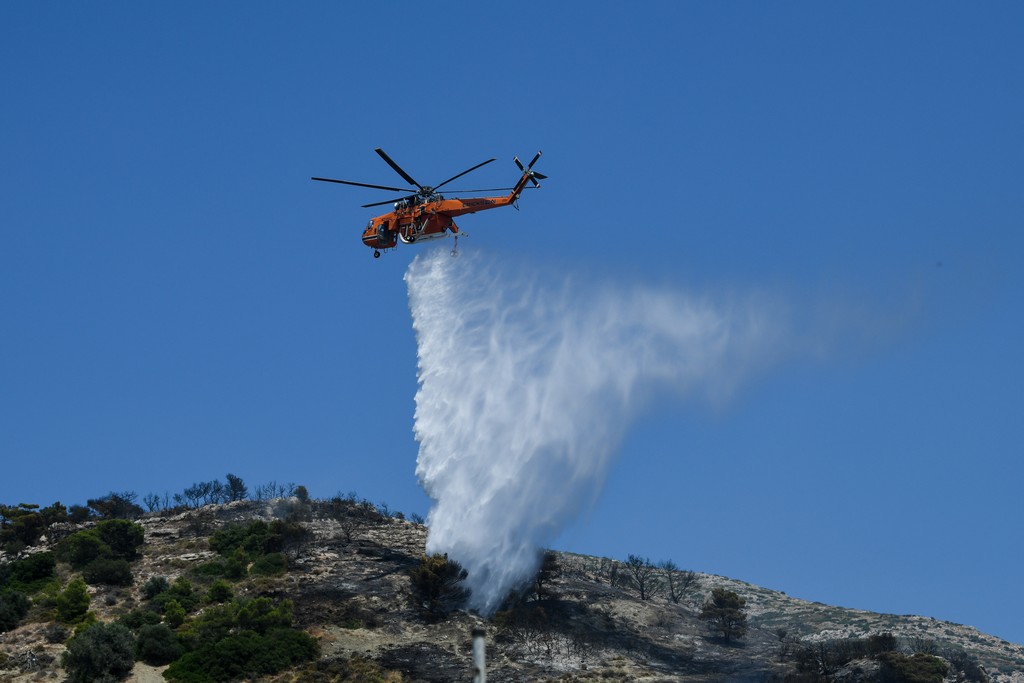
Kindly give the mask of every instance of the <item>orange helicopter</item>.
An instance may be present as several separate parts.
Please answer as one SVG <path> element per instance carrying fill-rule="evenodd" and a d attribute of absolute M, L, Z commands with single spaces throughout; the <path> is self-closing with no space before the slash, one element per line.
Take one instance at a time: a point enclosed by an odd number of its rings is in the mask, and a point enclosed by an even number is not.
<path fill-rule="evenodd" d="M 545 175 L 531 170 L 541 155 L 540 150 L 525 168 L 516 156 L 514 160 L 522 174 L 514 187 L 473 190 L 451 190 L 460 193 L 511 191 L 507 196 L 446 199 L 436 191 L 443 186 L 495 160 L 491 158 L 456 175 L 435 186 L 421 186 L 381 149 L 377 148 L 375 152 L 406 181 L 418 189 L 392 187 L 312 176 L 312 180 L 336 183 L 412 194 L 396 199 L 362 205 L 366 208 L 393 203 L 394 211 L 370 219 L 362 235 L 363 244 L 374 249 L 374 258 L 380 258 L 381 250 L 396 247 L 398 241 L 407 244 L 445 237 L 449 231 L 456 239 L 452 255 L 456 254 L 459 230 L 454 221 L 454 217 L 514 204 L 530 182 L 535 187 L 539 187 L 538 179 L 547 179 Z"/>

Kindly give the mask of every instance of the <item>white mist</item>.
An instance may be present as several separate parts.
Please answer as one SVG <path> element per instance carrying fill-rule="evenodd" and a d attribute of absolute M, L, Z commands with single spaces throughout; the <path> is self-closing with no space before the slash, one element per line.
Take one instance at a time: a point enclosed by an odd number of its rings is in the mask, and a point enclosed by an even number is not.
<path fill-rule="evenodd" d="M 509 591 L 530 580 L 538 565 L 538 550 L 547 546 L 593 501 L 602 487 L 613 456 L 632 420 L 652 397 L 682 396 L 697 392 L 715 402 L 726 397 L 740 380 L 778 355 L 787 334 L 779 305 L 754 296 L 716 300 L 669 289 L 619 283 L 590 282 L 524 265 L 512 265 L 475 251 L 453 258 L 440 249 L 422 253 L 411 263 L 406 276 L 419 356 L 419 389 L 416 396 L 415 434 L 420 446 L 416 473 L 435 504 L 428 516 L 428 553 L 444 552 L 468 569 L 472 608 L 492 613 Z"/>

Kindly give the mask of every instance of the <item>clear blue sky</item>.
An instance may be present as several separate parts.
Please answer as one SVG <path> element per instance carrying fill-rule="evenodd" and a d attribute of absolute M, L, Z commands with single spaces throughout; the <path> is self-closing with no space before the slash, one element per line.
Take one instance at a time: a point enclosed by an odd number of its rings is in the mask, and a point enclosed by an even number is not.
<path fill-rule="evenodd" d="M 634 426 L 593 511 L 559 539 L 558 548 L 621 558 L 632 552 L 842 606 L 952 619 L 1022 644 L 1024 337 L 1024 7 L 1018 3 L 376 3 L 265 3 L 85 4 L 7 2 L 0 15 L 0 502 L 79 503 L 114 490 L 173 492 L 232 471 L 252 485 L 274 480 L 304 483 L 316 497 L 351 491 L 399 510 L 426 514 L 430 503 L 416 482 L 412 422 L 417 352 L 402 275 L 419 248 L 406 247 L 375 261 L 358 237 L 371 212 L 358 205 L 389 198 L 384 192 L 310 182 L 318 174 L 389 185 L 401 181 L 372 151 L 381 145 L 422 184 L 434 183 L 494 155 L 499 160 L 471 176 L 476 187 L 513 182 L 512 156 L 546 152 L 537 168 L 551 178 L 522 201 L 522 211 L 499 210 L 461 220 L 471 237 L 459 245 L 570 272 L 587 271 L 614 282 L 781 292 L 797 305 L 857 312 L 864 325 L 814 358 L 792 358 L 720 407 L 662 404 Z"/>

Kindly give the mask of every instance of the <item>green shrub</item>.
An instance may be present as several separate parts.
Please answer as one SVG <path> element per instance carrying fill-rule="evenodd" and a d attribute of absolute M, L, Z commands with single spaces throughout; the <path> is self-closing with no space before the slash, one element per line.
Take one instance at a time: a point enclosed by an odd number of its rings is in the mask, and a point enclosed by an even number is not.
<path fill-rule="evenodd" d="M 75 533 L 62 540 L 56 547 L 57 559 L 71 564 L 73 568 L 80 569 L 98 559 L 119 558 L 129 561 L 136 558 L 138 548 L 144 541 L 144 530 L 139 524 L 121 519 L 113 519 L 100 522 L 93 528 Z"/>
<path fill-rule="evenodd" d="M 172 599 L 164 604 L 164 618 L 167 624 L 174 628 L 176 628 L 184 622 L 186 616 L 186 612 L 184 608 L 177 600 Z"/>
<path fill-rule="evenodd" d="M 74 524 L 79 524 L 87 521 L 92 518 L 94 513 L 89 507 L 80 505 L 71 505 L 68 509 L 68 521 Z"/>
<path fill-rule="evenodd" d="M 110 557 L 114 554 L 111 549 L 99 536 L 95 529 L 90 529 L 73 534 L 62 540 L 56 547 L 55 551 L 57 559 L 70 564 L 74 569 L 80 569 L 99 558 L 104 557 Z"/>
<path fill-rule="evenodd" d="M 47 527 L 55 523 L 62 523 L 68 521 L 68 512 L 66 507 L 58 501 L 45 508 L 38 511 Z"/>
<path fill-rule="evenodd" d="M 233 593 L 231 586 L 228 582 L 221 579 L 214 582 L 210 587 L 207 594 L 207 601 L 214 603 L 223 603 L 232 599 Z"/>
<path fill-rule="evenodd" d="M 111 519 L 100 522 L 96 525 L 95 530 L 99 537 L 111 550 L 115 557 L 119 557 L 129 560 L 136 559 L 138 549 L 144 542 L 144 530 L 141 525 L 124 519 Z"/>
<path fill-rule="evenodd" d="M 247 575 L 250 562 L 249 556 L 243 548 L 238 547 L 224 563 L 224 574 L 227 578 L 236 580 L 244 577 Z"/>
<path fill-rule="evenodd" d="M 270 528 L 268 524 L 260 520 L 256 520 L 246 525 L 231 525 L 214 533 L 210 540 L 211 549 L 226 557 L 230 556 L 236 549 L 241 548 L 251 556 L 257 556 L 279 548 L 269 547 L 274 545 Z"/>
<path fill-rule="evenodd" d="M 234 617 L 235 623 L 241 629 L 254 631 L 262 634 L 274 629 L 290 627 L 293 617 L 293 602 L 286 599 L 276 605 L 268 598 L 259 597 L 248 600 L 242 600 L 237 603 L 238 607 Z"/>
<path fill-rule="evenodd" d="M 0 565 L 0 588 L 11 588 L 30 595 L 40 590 L 54 577 L 55 561 L 53 553 L 44 552 L 35 554 L 20 560 Z"/>
<path fill-rule="evenodd" d="M 161 622 L 161 616 L 154 611 L 147 609 L 135 609 L 121 616 L 117 621 L 127 627 L 133 630 L 137 630 L 144 626 L 149 625 L 157 624 Z"/>
<path fill-rule="evenodd" d="M 183 627 L 179 639 L 188 652 L 170 666 L 164 676 L 180 683 L 203 683 L 272 674 L 297 663 L 315 658 L 317 654 L 316 641 L 303 632 L 291 628 L 293 610 L 291 601 L 286 600 L 276 603 L 267 598 L 238 599 L 226 604 L 210 606 Z"/>
<path fill-rule="evenodd" d="M 17 506 L 0 505 L 0 546 L 9 551 L 19 551 L 28 546 L 35 545 L 44 533 L 46 524 L 44 519 L 38 512 L 38 505 L 23 503 Z"/>
<path fill-rule="evenodd" d="M 98 618 L 94 612 L 90 610 L 85 613 L 74 625 L 73 635 L 79 635 L 85 631 L 85 630 L 99 622 Z"/>
<path fill-rule="evenodd" d="M 169 589 L 170 585 L 166 577 L 160 576 L 154 576 L 146 581 L 141 590 L 144 599 L 150 600 Z"/>
<path fill-rule="evenodd" d="M 18 626 L 20 622 L 27 614 L 31 605 L 29 598 L 23 593 L 19 591 L 8 589 L 0 591 L 0 633 L 12 630 Z"/>
<path fill-rule="evenodd" d="M 101 584 L 119 586 L 130 586 L 133 582 L 133 577 L 130 566 L 127 560 L 120 558 L 99 558 L 89 563 L 83 570 L 83 577 L 88 584 L 93 585 Z"/>
<path fill-rule="evenodd" d="M 250 569 L 251 573 L 256 575 L 271 576 L 275 576 L 283 574 L 287 571 L 287 560 L 283 554 L 275 552 L 260 556 L 253 563 Z"/>
<path fill-rule="evenodd" d="M 439 554 L 422 557 L 420 563 L 409 571 L 416 603 L 429 614 L 439 616 L 458 608 L 469 598 L 470 591 L 462 584 L 469 574 L 457 562 Z"/>
<path fill-rule="evenodd" d="M 315 640 L 304 632 L 291 629 L 278 629 L 263 635 L 250 631 L 243 631 L 203 646 L 192 652 L 187 653 L 169 666 L 164 675 L 170 680 L 185 683 L 213 683 L 246 677 L 250 678 L 271 675 L 296 664 L 315 659 L 318 655 L 318 648 Z"/>
<path fill-rule="evenodd" d="M 726 642 L 744 637 L 747 629 L 747 617 L 744 611 L 746 600 L 734 592 L 720 588 L 714 588 L 711 599 L 705 602 L 699 617 L 707 623 L 713 632 L 720 635 Z"/>
<path fill-rule="evenodd" d="M 166 624 L 143 625 L 139 630 L 136 645 L 136 658 L 148 664 L 155 666 L 160 666 L 171 663 L 182 655 L 183 650 L 171 628 Z"/>
<path fill-rule="evenodd" d="M 67 585 L 64 591 L 58 594 L 55 600 L 58 620 L 67 623 L 75 623 L 81 620 L 86 614 L 89 608 L 90 600 L 86 584 L 82 579 L 75 579 Z"/>
<path fill-rule="evenodd" d="M 218 560 L 213 560 L 198 565 L 192 570 L 193 574 L 202 577 L 219 577 L 224 576 L 226 571 L 225 562 Z"/>
<path fill-rule="evenodd" d="M 936 656 L 920 653 L 910 656 L 895 652 L 886 652 L 877 657 L 882 666 L 880 679 L 886 683 L 942 683 L 948 671 L 948 666 L 946 662 Z"/>
<path fill-rule="evenodd" d="M 160 610 L 164 610 L 167 603 L 172 600 L 177 602 L 188 612 L 192 611 L 197 605 L 199 601 L 190 581 L 184 577 L 179 577 L 164 591 L 153 598 L 153 602 Z"/>
<path fill-rule="evenodd" d="M 131 633 L 124 625 L 96 623 L 68 641 L 68 648 L 62 658 L 62 664 L 68 674 L 68 680 L 72 683 L 85 683 L 115 681 L 125 678 L 132 670 L 134 663 L 135 642 Z"/>

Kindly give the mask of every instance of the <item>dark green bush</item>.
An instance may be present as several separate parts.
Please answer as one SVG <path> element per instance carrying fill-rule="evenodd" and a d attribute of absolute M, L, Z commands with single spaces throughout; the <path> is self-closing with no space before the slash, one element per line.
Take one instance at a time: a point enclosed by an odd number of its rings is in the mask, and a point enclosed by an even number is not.
<path fill-rule="evenodd" d="M 249 600 L 242 600 L 236 603 L 238 607 L 234 617 L 235 624 L 241 629 L 254 631 L 262 634 L 274 629 L 290 627 L 293 617 L 293 602 L 286 599 L 275 605 L 270 599 L 259 597 Z"/>
<path fill-rule="evenodd" d="M 248 572 L 248 568 L 250 561 L 249 555 L 243 550 L 245 549 L 238 547 L 224 563 L 224 574 L 226 578 L 237 580 L 246 576 Z"/>
<path fill-rule="evenodd" d="M 100 522 L 94 528 L 78 532 L 69 536 L 60 542 L 56 548 L 57 559 L 67 562 L 78 570 L 98 559 L 117 558 L 129 560 L 136 559 L 138 547 L 144 542 L 144 532 L 142 527 L 136 523 L 120 519 L 113 519 Z"/>
<path fill-rule="evenodd" d="M 112 550 L 100 537 L 94 528 L 73 534 L 62 540 L 56 547 L 55 551 L 57 559 L 70 564 L 74 569 L 80 569 L 99 558 L 113 556 Z"/>
<path fill-rule="evenodd" d="M 123 558 L 130 561 L 136 558 L 138 549 L 144 542 L 144 530 L 141 525 L 124 519 L 111 519 L 100 522 L 96 525 L 95 530 L 99 537 L 111 550 L 114 556 Z"/>
<path fill-rule="evenodd" d="M 974 657 L 962 650 L 955 649 L 946 652 L 944 657 L 958 674 L 955 678 L 960 681 L 964 681 L 972 683 L 988 683 L 988 677 L 984 669 Z"/>
<path fill-rule="evenodd" d="M 898 652 L 886 652 L 879 655 L 877 659 L 881 664 L 880 680 L 884 683 L 942 683 L 948 671 L 948 666 L 946 662 L 936 656 L 920 653 L 909 656 Z"/>
<path fill-rule="evenodd" d="M 35 554 L 23 559 L 0 565 L 0 588 L 10 588 L 30 595 L 40 590 L 54 578 L 55 560 L 53 554 L 49 552 Z"/>
<path fill-rule="evenodd" d="M 871 655 L 876 655 L 897 650 L 899 646 L 898 639 L 891 633 L 883 633 L 870 635 L 867 640 L 867 652 Z"/>
<path fill-rule="evenodd" d="M 27 593 L 32 593 L 35 584 L 45 584 L 48 580 L 53 578 L 53 570 L 56 564 L 52 553 L 38 553 L 3 566 L 7 571 L 0 569 L 0 587 L 6 585 L 11 588 L 23 590 Z"/>
<path fill-rule="evenodd" d="M 29 598 L 23 593 L 19 591 L 9 589 L 5 589 L 0 592 L 0 633 L 12 630 L 18 626 L 20 622 L 28 612 L 31 605 Z"/>
<path fill-rule="evenodd" d="M 141 590 L 144 599 L 150 600 L 169 589 L 170 585 L 166 577 L 160 576 L 153 576 L 145 582 Z"/>
<path fill-rule="evenodd" d="M 38 505 L 24 503 L 17 506 L 0 505 L 0 546 L 9 551 L 20 550 L 33 545 L 40 539 L 45 530 L 45 520 L 38 512 Z"/>
<path fill-rule="evenodd" d="M 469 576 L 460 564 L 440 554 L 422 557 L 420 563 L 409 571 L 416 603 L 427 613 L 434 616 L 440 616 L 462 606 L 470 595 L 470 591 L 462 583 Z"/>
<path fill-rule="evenodd" d="M 165 624 L 143 625 L 139 630 L 136 647 L 136 658 L 148 664 L 155 666 L 160 666 L 171 663 L 182 655 L 183 650 L 171 628 Z"/>
<path fill-rule="evenodd" d="M 62 664 L 68 674 L 68 680 L 72 683 L 91 683 L 95 681 L 115 681 L 125 678 L 131 671 L 134 665 L 135 642 L 131 633 L 124 625 L 98 623 L 89 627 L 68 642 L 68 648 L 62 659 Z"/>
<path fill-rule="evenodd" d="M 310 518 L 310 508 L 307 504 L 295 507 L 303 510 L 302 514 L 296 514 L 294 510 L 287 520 L 275 520 L 270 526 L 272 541 L 278 544 L 277 550 L 283 551 L 292 557 L 299 557 L 310 544 L 314 536 L 311 530 L 299 521 Z"/>
<path fill-rule="evenodd" d="M 97 585 L 130 586 L 133 582 L 133 577 L 130 566 L 127 560 L 120 558 L 98 558 L 87 565 L 83 570 L 83 577 L 88 584 Z"/>
<path fill-rule="evenodd" d="M 250 556 L 257 556 L 278 549 L 272 547 L 275 542 L 268 523 L 257 520 L 245 525 L 231 525 L 214 533 L 210 540 L 211 549 L 226 557 L 230 556 L 236 549 L 241 548 Z"/>
<path fill-rule="evenodd" d="M 202 577 L 220 577 L 224 576 L 226 571 L 225 562 L 218 560 L 211 560 L 213 561 L 203 563 L 196 566 L 192 571 L 194 575 Z"/>
<path fill-rule="evenodd" d="M 203 683 L 272 674 L 300 662 L 315 658 L 317 654 L 316 641 L 303 632 L 291 628 L 293 610 L 291 601 L 285 600 L 276 604 L 268 598 L 249 599 L 236 599 L 230 603 L 208 607 L 182 628 L 179 638 L 188 652 L 170 666 L 165 675 L 171 680 L 189 683 Z"/>
<path fill-rule="evenodd" d="M 256 575 L 271 576 L 275 576 L 283 574 L 287 571 L 287 560 L 283 554 L 275 552 L 260 556 L 253 563 L 250 569 L 251 573 Z"/>
<path fill-rule="evenodd" d="M 55 523 L 63 523 L 68 521 L 68 512 L 66 507 L 58 501 L 51 505 L 38 511 L 47 527 Z"/>
<path fill-rule="evenodd" d="M 194 590 L 190 581 L 184 577 L 178 577 L 167 589 L 153 598 L 152 602 L 162 611 L 165 609 L 166 604 L 170 601 L 175 601 L 181 605 L 185 612 L 190 612 L 199 604 L 199 599 Z"/>
<path fill-rule="evenodd" d="M 167 679 L 184 683 L 213 683 L 246 677 L 267 676 L 299 663 L 315 659 L 318 655 L 318 648 L 315 640 L 304 632 L 291 629 L 278 629 L 262 635 L 252 631 L 243 631 L 203 646 L 192 652 L 187 653 L 169 666 L 165 673 Z"/>
<path fill-rule="evenodd" d="M 735 592 L 720 588 L 715 588 L 712 592 L 712 597 L 702 607 L 700 618 L 706 622 L 714 633 L 721 636 L 726 642 L 744 637 L 747 629 L 747 617 L 744 611 L 746 601 Z"/>
<path fill-rule="evenodd" d="M 161 616 L 157 613 L 149 609 L 135 609 L 125 614 L 118 619 L 118 622 L 133 630 L 137 630 L 146 625 L 151 625 L 161 623 Z"/>
<path fill-rule="evenodd" d="M 209 575 L 222 575 L 231 579 L 240 579 L 248 573 L 273 576 L 287 572 L 287 560 L 281 551 L 286 549 L 298 556 L 311 537 L 311 532 L 300 524 L 276 520 L 269 524 L 258 520 L 245 525 L 232 525 L 216 532 L 210 539 L 210 547 L 227 559 L 223 564 L 213 564 L 200 570 Z"/>
<path fill-rule="evenodd" d="M 233 598 L 233 590 L 228 582 L 221 579 L 214 582 L 209 589 L 206 598 L 208 602 L 217 603 L 227 602 Z"/>
<path fill-rule="evenodd" d="M 68 508 L 68 521 L 75 524 L 79 524 L 87 521 L 92 518 L 94 513 L 89 507 L 80 505 L 73 505 Z"/>

